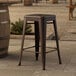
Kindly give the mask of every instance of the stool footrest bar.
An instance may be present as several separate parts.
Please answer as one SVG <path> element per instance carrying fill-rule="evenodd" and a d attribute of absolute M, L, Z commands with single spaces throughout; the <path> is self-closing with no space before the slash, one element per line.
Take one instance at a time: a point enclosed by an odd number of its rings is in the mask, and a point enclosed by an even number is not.
<path fill-rule="evenodd" d="M 33 48 L 36 46 L 30 46 L 32 47 L 23 48 L 23 50 Z"/>

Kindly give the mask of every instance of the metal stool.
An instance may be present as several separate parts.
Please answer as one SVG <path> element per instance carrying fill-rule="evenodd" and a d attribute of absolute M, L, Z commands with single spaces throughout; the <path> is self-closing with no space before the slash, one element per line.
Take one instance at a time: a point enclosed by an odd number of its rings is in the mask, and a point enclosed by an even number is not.
<path fill-rule="evenodd" d="M 29 15 L 26 15 L 24 18 L 24 23 L 23 30 L 23 34 L 21 48 L 20 58 L 19 63 L 19 67 L 21 64 L 22 56 L 24 48 L 23 49 L 24 43 L 25 30 L 27 22 L 28 21 L 34 21 L 35 27 L 35 50 L 36 56 L 36 60 L 38 60 L 39 50 L 39 39 L 41 43 L 41 52 L 42 60 L 43 70 L 45 70 L 46 54 L 46 23 L 47 25 L 48 21 L 52 21 L 54 28 L 55 35 L 56 39 L 56 46 L 58 46 L 54 49 L 56 49 L 58 54 L 59 64 L 61 64 L 61 59 L 59 49 L 59 45 L 58 38 L 57 29 L 56 20 L 56 16 L 55 15 L 45 14 L 33 14 Z"/>

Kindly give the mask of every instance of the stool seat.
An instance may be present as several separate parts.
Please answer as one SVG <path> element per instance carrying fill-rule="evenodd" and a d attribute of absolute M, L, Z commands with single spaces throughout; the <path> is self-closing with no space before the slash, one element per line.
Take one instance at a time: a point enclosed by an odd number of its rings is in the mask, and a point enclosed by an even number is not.
<path fill-rule="evenodd" d="M 21 51 L 20 56 L 19 65 L 21 65 L 22 56 L 24 48 L 23 49 L 24 43 L 25 33 L 25 29 L 28 22 L 29 21 L 34 21 L 35 31 L 35 52 L 36 60 L 38 60 L 39 52 L 39 41 L 41 44 L 41 54 L 42 60 L 43 70 L 45 70 L 46 54 L 46 26 L 48 22 L 48 21 L 52 21 L 52 22 L 54 29 L 56 40 L 56 46 L 55 50 L 57 50 L 59 62 L 59 64 L 61 64 L 61 60 L 59 46 L 58 37 L 57 28 L 56 19 L 56 15 L 46 14 L 30 14 L 25 16 L 24 17 L 24 21 L 23 30 L 23 34 L 21 47 Z"/>
<path fill-rule="evenodd" d="M 33 18 L 35 20 L 39 18 L 44 17 L 44 20 L 45 18 L 47 22 L 48 21 L 55 20 L 56 16 L 56 15 L 44 14 L 30 14 L 25 16 L 23 16 L 30 20 L 33 21 Z M 31 19 L 29 19 L 29 18 L 30 18 Z"/>

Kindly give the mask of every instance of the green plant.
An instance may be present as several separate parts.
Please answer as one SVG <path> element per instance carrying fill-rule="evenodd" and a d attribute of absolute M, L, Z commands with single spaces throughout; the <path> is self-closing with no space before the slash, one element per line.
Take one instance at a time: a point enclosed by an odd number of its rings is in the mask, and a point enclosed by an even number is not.
<path fill-rule="evenodd" d="M 11 34 L 14 34 L 18 35 L 22 34 L 23 26 L 23 20 L 20 19 L 14 23 L 13 22 L 11 23 L 12 27 L 11 28 Z M 25 33 L 27 34 L 31 32 L 32 30 L 32 29 L 30 24 L 27 24 L 26 26 Z"/>

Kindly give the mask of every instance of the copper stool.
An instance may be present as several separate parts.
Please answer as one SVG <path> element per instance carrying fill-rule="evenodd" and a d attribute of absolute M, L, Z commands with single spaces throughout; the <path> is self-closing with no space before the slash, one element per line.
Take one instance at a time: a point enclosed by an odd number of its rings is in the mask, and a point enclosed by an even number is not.
<path fill-rule="evenodd" d="M 39 39 L 41 43 L 41 52 L 42 60 L 43 70 L 45 70 L 46 54 L 46 23 L 47 25 L 48 21 L 52 21 L 54 28 L 55 35 L 56 39 L 56 46 L 58 46 L 54 49 L 56 49 L 58 54 L 59 64 L 63 63 L 61 61 L 61 60 L 59 48 L 58 36 L 57 31 L 56 18 L 56 16 L 55 15 L 45 14 L 33 14 L 29 15 L 26 15 L 24 18 L 24 23 L 23 30 L 23 34 L 21 48 L 20 58 L 19 63 L 19 67 L 21 64 L 22 56 L 24 48 L 23 49 L 24 44 L 25 30 L 27 22 L 28 21 L 34 21 L 35 27 L 35 50 L 36 56 L 36 60 L 38 60 L 39 50 Z"/>

